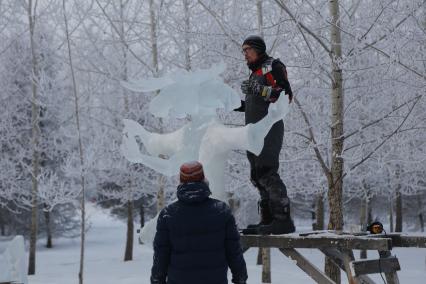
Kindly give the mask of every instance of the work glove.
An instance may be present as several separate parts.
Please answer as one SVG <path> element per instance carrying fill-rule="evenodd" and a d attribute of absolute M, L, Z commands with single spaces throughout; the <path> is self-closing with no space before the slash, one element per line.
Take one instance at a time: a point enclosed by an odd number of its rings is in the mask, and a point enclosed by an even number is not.
<path fill-rule="evenodd" d="M 253 76 L 249 78 L 251 79 L 245 80 L 241 83 L 241 89 L 242 93 L 247 94 L 259 94 L 262 89 L 264 86 L 259 83 Z"/>
<path fill-rule="evenodd" d="M 280 94 L 283 89 L 279 87 L 266 86 L 261 84 L 256 80 L 253 78 L 251 78 L 248 80 L 243 81 L 241 85 L 241 89 L 244 94 L 254 94 L 259 95 L 263 97 L 265 101 L 274 102 L 279 98 Z"/>

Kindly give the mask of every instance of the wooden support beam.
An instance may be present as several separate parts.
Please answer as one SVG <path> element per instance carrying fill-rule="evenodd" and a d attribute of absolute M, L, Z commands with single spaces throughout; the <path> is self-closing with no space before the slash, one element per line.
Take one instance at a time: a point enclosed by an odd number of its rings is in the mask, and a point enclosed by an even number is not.
<path fill-rule="evenodd" d="M 316 283 L 327 284 L 334 284 L 336 283 L 332 280 L 314 265 L 310 262 L 302 255 L 297 251 L 294 249 L 290 249 L 280 248 L 279 250 L 285 255 L 291 259 L 296 261 L 296 265 L 300 268 L 313 279 Z"/>
<path fill-rule="evenodd" d="M 320 235 L 310 236 L 304 237 L 296 235 L 267 235 L 263 236 L 255 235 L 241 235 L 241 242 L 243 247 L 259 247 L 282 248 L 315 248 L 319 249 L 324 248 L 336 247 L 344 249 L 354 249 L 377 250 L 390 250 L 392 247 L 392 243 L 391 239 L 371 238 L 356 237 L 347 235 L 343 236 L 338 236 L 328 235 L 324 236 Z"/>
<path fill-rule="evenodd" d="M 382 273 L 388 273 L 398 271 L 400 270 L 400 265 L 398 259 L 395 257 L 389 257 L 387 258 L 383 258 L 371 260 L 352 261 L 351 265 L 353 271 L 356 276 L 365 274 Z"/>
<path fill-rule="evenodd" d="M 393 271 L 389 272 L 385 272 L 385 276 L 388 284 L 400 284 L 399 279 L 397 274 L 396 271 Z M 392 257 L 391 254 L 392 253 L 388 250 L 384 251 L 379 251 L 379 253 L 381 260 L 387 259 Z"/>
<path fill-rule="evenodd" d="M 325 249 L 321 249 L 322 252 L 328 257 L 339 267 L 340 267 L 345 273 L 348 266 L 348 264 L 345 265 L 345 257 L 347 262 L 348 259 L 353 261 L 354 259 L 352 251 L 349 254 L 348 250 L 343 253 L 337 249 L 335 248 L 327 248 Z M 355 277 L 350 271 L 348 277 L 349 283 L 366 284 L 374 284 L 374 282 L 371 278 L 366 275 L 360 275 Z"/>
<path fill-rule="evenodd" d="M 392 241 L 392 246 L 395 247 L 409 247 L 426 248 L 426 236 L 412 236 L 404 235 L 400 233 L 391 233 L 387 234 L 371 235 L 364 236 L 367 238 L 390 238 Z"/>
<path fill-rule="evenodd" d="M 346 273 L 348 280 L 349 284 L 357 284 L 358 281 L 356 281 L 355 277 L 351 269 L 351 268 L 350 264 L 353 259 L 354 261 L 354 256 L 352 250 L 348 250 L 346 249 L 344 250 L 340 250 L 341 255 L 343 264 L 344 266 L 344 270 Z"/>

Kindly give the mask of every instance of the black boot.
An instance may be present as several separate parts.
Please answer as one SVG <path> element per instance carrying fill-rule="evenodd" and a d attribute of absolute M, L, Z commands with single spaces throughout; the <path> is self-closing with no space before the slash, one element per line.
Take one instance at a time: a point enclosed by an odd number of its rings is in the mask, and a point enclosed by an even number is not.
<path fill-rule="evenodd" d="M 257 234 L 263 235 L 267 235 L 274 234 L 274 235 L 287 234 L 295 232 L 295 227 L 292 219 L 290 218 L 289 218 L 285 220 L 281 220 L 275 219 L 268 225 L 264 225 L 260 226 L 255 230 L 257 230 Z"/>
<path fill-rule="evenodd" d="M 261 199 L 258 204 L 260 213 L 261 221 L 257 224 L 251 224 L 247 226 L 247 228 L 242 230 L 242 234 L 247 234 L 245 235 L 254 234 L 258 234 L 258 233 L 257 229 L 261 226 L 270 224 L 273 220 L 270 208 L 270 204 L 269 200 L 265 199 Z"/>
<path fill-rule="evenodd" d="M 270 224 L 264 225 L 257 227 L 257 234 L 267 235 L 270 234 L 287 234 L 295 232 L 295 228 L 294 223 L 290 215 L 290 204 L 289 199 L 286 197 L 280 200 L 275 202 L 271 200 L 270 205 L 273 220 Z"/>
<path fill-rule="evenodd" d="M 258 224 L 251 224 L 246 227 L 248 228 L 253 228 L 258 227 L 262 225 L 266 225 L 271 223 L 272 221 L 272 216 L 269 203 L 269 200 L 265 199 L 261 200 L 260 200 L 258 204 L 260 213 L 261 220 L 260 221 Z"/>

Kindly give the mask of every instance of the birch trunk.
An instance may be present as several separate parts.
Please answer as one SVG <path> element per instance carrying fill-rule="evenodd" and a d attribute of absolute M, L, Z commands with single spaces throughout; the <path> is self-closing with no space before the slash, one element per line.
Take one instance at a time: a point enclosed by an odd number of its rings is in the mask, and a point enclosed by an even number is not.
<path fill-rule="evenodd" d="M 402 208 L 403 210 L 402 201 L 402 195 L 400 191 L 400 185 L 398 185 L 396 190 L 395 205 L 396 216 L 395 221 L 395 232 L 402 232 L 403 228 L 403 223 L 402 225 L 403 219 L 403 215 Z"/>
<path fill-rule="evenodd" d="M 127 184 L 129 185 L 128 192 L 128 200 L 126 205 L 127 209 L 127 217 L 126 240 L 124 257 L 124 261 L 129 261 L 133 260 L 134 233 L 134 224 L 133 213 L 134 209 L 133 202 L 132 182 L 129 177 L 129 181 Z M 124 82 L 128 80 L 128 65 L 127 60 L 129 51 L 128 46 L 126 43 L 125 26 L 125 18 L 124 14 L 126 3 L 129 2 L 124 3 L 123 0 L 120 0 L 120 8 L 119 12 L 120 16 L 119 37 L 121 41 L 121 49 L 122 54 L 121 61 L 121 78 Z M 127 90 L 123 87 L 124 113 L 125 116 L 129 114 L 129 102 Z M 126 170 L 131 171 L 131 169 L 129 168 Z"/>
<path fill-rule="evenodd" d="M 190 31 L 190 16 L 189 1 L 187 0 L 183 0 L 184 12 L 185 32 L 185 68 L 187 71 L 191 70 L 191 66 L 190 49 L 190 37 L 189 39 Z"/>
<path fill-rule="evenodd" d="M 156 17 L 155 13 L 154 0 L 149 0 L 150 18 L 150 23 L 151 43 L 152 59 L 153 63 L 154 77 L 159 75 L 158 74 L 159 69 L 158 58 L 158 50 L 157 29 L 157 24 Z"/>
<path fill-rule="evenodd" d="M 133 202 L 134 201 L 130 200 L 127 203 L 127 228 L 126 243 L 126 247 L 125 252 L 124 261 L 131 261 L 133 258 L 133 242 L 134 236 L 133 231 L 134 233 L 133 213 Z"/>
<path fill-rule="evenodd" d="M 50 211 L 45 210 L 44 213 L 46 229 L 46 233 L 47 237 L 46 242 L 46 248 L 51 248 L 53 247 L 52 240 L 52 234 L 50 218 Z M 46 204 L 45 207 L 44 205 L 45 209 L 46 209 Z"/>
<path fill-rule="evenodd" d="M 390 224 L 389 228 L 389 232 L 391 232 L 391 234 L 394 230 L 393 212 L 393 202 L 392 198 L 390 198 L 389 203 L 389 224 Z"/>
<path fill-rule="evenodd" d="M 4 212 L 4 211 L 0 206 L 0 234 L 1 236 L 5 236 L 5 220 L 3 216 Z"/>
<path fill-rule="evenodd" d="M 39 159 L 39 155 L 38 150 L 40 133 L 39 124 L 39 111 L 40 113 L 38 102 L 38 90 L 37 86 L 39 77 L 35 43 L 34 39 L 35 25 L 35 11 L 33 11 L 33 4 L 32 0 L 29 0 L 27 9 L 29 23 L 30 45 L 31 50 L 32 68 L 31 84 L 32 92 L 32 117 L 31 121 L 32 125 L 32 145 L 33 149 L 32 160 L 32 169 L 31 178 L 32 182 L 31 199 L 31 217 L 30 240 L 29 254 L 28 273 L 30 275 L 34 275 L 36 267 L 36 245 L 38 229 L 38 216 L 37 212 L 38 208 L 38 199 L 37 201 L 38 191 Z"/>
<path fill-rule="evenodd" d="M 258 31 L 259 35 L 263 38 L 264 37 L 263 26 L 263 9 L 262 4 L 263 0 L 257 0 L 256 5 L 257 9 L 258 27 Z"/>
<path fill-rule="evenodd" d="M 422 194 L 419 194 L 417 198 L 418 212 L 419 225 L 420 227 L 421 232 L 424 232 L 424 220 L 423 209 Z"/>
<path fill-rule="evenodd" d="M 143 205 L 141 204 L 139 211 L 140 219 L 140 228 L 143 228 L 145 223 L 145 214 Z"/>
<path fill-rule="evenodd" d="M 149 0 L 150 18 L 151 43 L 152 61 L 154 73 L 154 77 L 158 76 L 159 70 L 158 46 L 157 27 L 157 21 L 155 13 L 154 0 Z M 163 175 L 159 174 L 158 180 L 159 188 L 157 194 L 157 212 L 160 212 L 164 208 L 165 204 L 164 187 L 165 187 L 166 179 Z M 159 133 L 163 133 L 162 125 L 163 123 L 161 118 L 160 121 Z M 164 157 L 159 156 L 163 159 Z"/>
<path fill-rule="evenodd" d="M 340 25 L 339 0 L 329 0 L 329 9 L 331 20 L 331 63 L 332 67 L 331 116 L 331 142 L 332 146 L 331 169 L 331 180 L 329 180 L 329 185 L 328 196 L 330 212 L 328 229 L 333 230 L 343 230 L 342 196 L 344 162 L 342 157 L 343 143 L 343 134 L 344 100 L 342 70 L 339 64 L 342 57 L 342 47 Z M 340 283 L 340 269 L 332 263 L 330 259 L 326 259 L 325 271 L 328 276 L 337 283 Z"/>
<path fill-rule="evenodd" d="M 81 218 L 81 233 L 80 256 L 80 261 L 78 277 L 79 279 L 79 284 L 83 284 L 84 278 L 84 265 L 85 243 L 85 168 L 83 148 L 81 133 L 80 120 L 79 103 L 79 99 L 73 63 L 72 54 L 68 24 L 66 12 L 66 7 L 65 0 L 63 0 L 63 13 L 65 25 L 66 41 L 68 49 L 68 57 L 71 73 L 73 92 L 76 123 L 78 140 L 78 145 L 80 165 L 81 192 L 80 194 Z"/>
<path fill-rule="evenodd" d="M 323 193 L 322 193 L 318 195 L 316 201 L 316 214 L 315 212 L 316 217 L 316 221 L 315 230 L 323 230 L 324 228 L 324 197 Z"/>

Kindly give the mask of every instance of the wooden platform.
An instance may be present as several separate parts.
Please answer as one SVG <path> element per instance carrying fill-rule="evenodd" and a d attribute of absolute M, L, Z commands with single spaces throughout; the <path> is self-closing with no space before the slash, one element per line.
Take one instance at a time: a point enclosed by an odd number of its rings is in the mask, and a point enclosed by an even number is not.
<path fill-rule="evenodd" d="M 312 231 L 314 232 L 298 233 L 283 235 L 241 235 L 241 242 L 244 252 L 252 247 L 263 248 L 276 248 L 286 256 L 295 261 L 297 265 L 317 283 L 336 284 L 324 272 L 313 264 L 296 250 L 304 248 L 318 249 L 346 273 L 349 283 L 354 284 L 360 283 L 367 284 L 374 284 L 375 282 L 367 274 L 382 273 L 385 275 L 388 284 L 398 284 L 399 281 L 397 273 L 400 269 L 399 260 L 390 254 L 393 247 L 409 247 L 426 248 L 426 236 L 417 236 L 405 234 L 399 234 L 395 233 L 389 234 L 372 235 L 363 233 L 354 234 L 342 232 L 330 231 Z M 379 259 L 367 259 L 355 260 L 353 249 L 358 250 L 373 250 L 379 252 Z"/>

